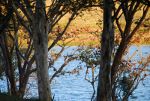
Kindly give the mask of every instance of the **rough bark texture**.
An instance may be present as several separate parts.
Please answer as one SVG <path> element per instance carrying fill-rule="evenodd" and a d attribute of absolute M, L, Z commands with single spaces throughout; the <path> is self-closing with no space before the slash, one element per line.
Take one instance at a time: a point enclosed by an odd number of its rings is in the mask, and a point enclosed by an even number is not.
<path fill-rule="evenodd" d="M 45 1 L 43 0 L 37 0 L 36 3 L 35 17 L 35 21 L 33 25 L 33 40 L 35 51 L 35 57 L 37 69 L 38 85 L 39 99 L 42 101 L 51 101 L 51 94 L 50 87 L 48 79 L 48 34 L 46 30 L 46 18 L 45 5 Z"/>
<path fill-rule="evenodd" d="M 112 12 L 113 0 L 104 0 L 104 16 L 103 20 L 104 18 L 103 28 L 102 39 L 101 48 L 102 52 L 101 61 L 101 65 L 99 74 L 99 78 L 97 92 L 97 101 L 112 101 L 112 96 L 111 98 L 112 93 L 111 86 L 111 57 L 113 48 L 114 36 L 114 31 L 112 17 Z"/>

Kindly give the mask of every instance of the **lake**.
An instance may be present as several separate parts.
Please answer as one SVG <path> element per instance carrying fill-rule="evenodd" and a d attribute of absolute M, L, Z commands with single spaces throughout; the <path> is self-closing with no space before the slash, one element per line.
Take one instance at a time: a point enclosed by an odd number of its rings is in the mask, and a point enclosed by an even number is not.
<path fill-rule="evenodd" d="M 84 79 L 86 70 L 85 65 L 85 63 L 81 63 L 81 61 L 77 60 L 70 62 L 64 69 L 65 71 L 69 71 L 73 69 L 73 68 L 77 68 L 78 66 L 82 67 L 82 68 L 78 74 L 66 74 L 55 78 L 52 83 L 51 86 L 52 91 L 53 95 L 54 96 L 56 101 L 91 101 L 92 93 L 93 95 L 93 90 L 91 84 Z M 143 82 L 139 84 L 139 85 L 130 98 L 129 101 L 150 101 L 150 77 L 147 77 Z M 134 58 L 135 60 L 140 59 L 141 56 L 145 57 L 148 55 L 150 55 L 150 46 L 140 46 L 140 48 L 136 47 L 138 46 L 133 46 L 128 50 L 130 50 L 128 54 L 127 53 L 127 57 L 134 53 L 136 49 L 137 50 L 138 49 L 139 54 L 137 54 Z M 27 92 L 29 92 L 24 96 L 27 97 L 37 97 L 38 95 L 36 78 L 34 77 L 30 77 L 30 84 L 27 85 L 31 87 L 30 88 Z M 0 90 L 2 91 L 6 91 L 7 89 L 6 82 L 5 80 L 1 80 L 0 83 Z M 66 49 L 63 54 L 63 55 L 67 54 L 71 54 L 76 48 L 77 47 L 73 47 Z M 59 67 L 63 62 L 63 57 L 61 57 L 55 62 L 54 67 Z M 59 50 L 59 47 L 55 47 L 54 50 L 57 51 Z M 49 75 L 53 74 L 53 73 L 50 69 L 49 71 Z M 95 88 L 97 88 L 96 85 L 98 84 L 95 84 Z M 98 70 L 94 72 L 98 73 Z M 90 75 L 88 75 L 89 77 L 90 79 Z"/>

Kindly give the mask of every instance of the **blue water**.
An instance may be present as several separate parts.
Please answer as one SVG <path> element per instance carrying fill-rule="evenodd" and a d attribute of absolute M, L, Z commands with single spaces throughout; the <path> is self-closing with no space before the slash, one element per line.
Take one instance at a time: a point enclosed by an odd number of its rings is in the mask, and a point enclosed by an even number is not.
<path fill-rule="evenodd" d="M 81 61 L 76 60 L 71 62 L 64 68 L 64 71 L 69 71 L 76 67 L 81 66 L 82 68 L 78 74 L 67 74 L 56 77 L 53 81 L 51 85 L 52 93 L 55 98 L 56 101 L 91 101 L 92 93 L 93 95 L 93 90 L 91 84 L 84 79 L 85 75 L 85 63 L 81 63 Z M 129 101 L 150 101 L 150 77 L 147 77 L 143 82 L 139 84 L 139 85 L 130 98 Z M 150 46 L 140 46 L 140 48 L 136 47 L 138 46 L 133 46 L 128 50 L 130 50 L 128 54 L 127 53 L 127 57 L 129 57 L 136 51 L 134 50 L 139 50 L 134 58 L 136 60 L 141 58 L 141 56 L 147 57 L 145 56 L 150 55 Z M 35 77 L 31 77 L 30 80 L 30 88 L 27 92 L 26 96 L 24 97 L 36 97 L 38 96 L 37 87 L 37 82 L 35 81 Z M 63 54 L 64 55 L 71 54 L 75 52 L 76 47 L 72 47 L 67 49 L 66 49 Z M 54 67 L 59 68 L 64 61 L 63 62 L 64 58 L 62 57 L 55 62 Z M 5 91 L 7 89 L 6 86 L 6 82 L 4 81 L 0 81 L 0 87 L 1 91 Z M 52 75 L 53 73 L 50 69 L 49 71 L 49 75 Z M 56 47 L 53 49 L 58 51 L 59 49 L 59 47 Z M 89 77 L 90 79 L 90 74 Z M 97 88 L 96 86 L 95 88 Z"/>

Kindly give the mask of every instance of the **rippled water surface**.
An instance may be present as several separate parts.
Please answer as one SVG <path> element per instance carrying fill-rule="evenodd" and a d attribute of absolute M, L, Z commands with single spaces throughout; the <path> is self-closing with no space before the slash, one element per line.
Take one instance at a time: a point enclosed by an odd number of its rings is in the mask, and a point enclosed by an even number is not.
<path fill-rule="evenodd" d="M 54 96 L 56 101 L 90 101 L 91 97 L 92 97 L 93 91 L 91 84 L 84 79 L 85 73 L 85 69 L 83 68 L 80 72 L 79 74 L 71 75 L 67 74 L 54 79 L 51 85 L 52 92 Z M 150 77 L 147 77 L 143 82 L 139 84 L 139 85 L 133 94 L 130 98 L 129 101 L 150 101 Z M 139 50 L 136 46 L 132 46 L 130 49 L 129 54 L 126 56 L 130 56 L 134 51 L 138 49 L 140 53 L 136 56 L 135 55 L 135 59 L 139 59 L 141 55 L 144 56 L 148 56 L 146 55 L 150 54 L 150 46 L 141 46 Z M 35 80 L 31 78 L 30 81 L 32 81 L 32 85 L 29 85 L 33 88 L 28 91 L 30 95 L 30 94 L 36 97 L 38 95 L 37 92 L 36 86 L 36 82 Z M 76 67 L 77 67 L 80 62 L 80 61 L 77 61 L 77 60 L 70 63 L 66 66 L 64 70 L 70 70 Z M 6 88 L 6 82 L 4 81 L 0 81 L 0 86 L 1 90 L 5 90 Z M 63 63 L 62 58 L 60 58 L 55 64 L 54 66 L 56 67 Z M 71 47 L 73 48 L 67 49 L 64 53 L 64 54 L 68 54 L 76 47 Z M 50 70 L 49 74 L 51 75 L 52 73 Z M 83 67 L 86 64 L 82 63 Z M 26 95 L 26 96 L 31 97 L 27 95 Z"/>

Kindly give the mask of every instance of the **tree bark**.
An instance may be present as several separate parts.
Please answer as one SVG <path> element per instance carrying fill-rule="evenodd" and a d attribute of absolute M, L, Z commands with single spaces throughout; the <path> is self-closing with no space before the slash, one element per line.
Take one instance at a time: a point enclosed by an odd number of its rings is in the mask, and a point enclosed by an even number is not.
<path fill-rule="evenodd" d="M 14 69 L 12 65 L 10 53 L 8 47 L 8 45 L 6 37 L 6 33 L 4 33 L 0 35 L 0 42 L 1 44 L 0 45 L 2 49 L 3 54 L 5 63 L 5 71 L 6 75 L 8 78 L 10 85 L 10 91 L 11 95 L 17 95 L 16 92 L 16 82 L 14 78 L 15 78 L 14 73 Z"/>
<path fill-rule="evenodd" d="M 103 17 L 104 21 L 103 24 L 103 31 L 102 36 L 101 49 L 102 51 L 100 69 L 99 74 L 99 78 L 97 92 L 97 99 L 95 100 L 100 101 L 112 101 L 112 95 L 111 78 L 111 59 L 112 53 L 114 42 L 114 29 L 112 17 L 113 4 L 113 0 L 104 0 L 104 13 Z"/>
<path fill-rule="evenodd" d="M 45 0 L 37 0 L 36 3 L 35 16 L 34 20 L 35 19 L 33 23 L 33 42 L 35 50 L 35 57 L 37 69 L 38 84 L 38 88 L 39 96 L 40 101 L 51 101 L 51 92 L 49 83 L 48 68 L 48 35 L 46 27 L 46 17 L 45 4 Z"/>

